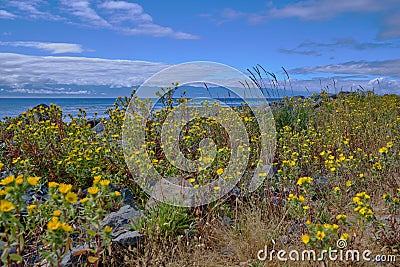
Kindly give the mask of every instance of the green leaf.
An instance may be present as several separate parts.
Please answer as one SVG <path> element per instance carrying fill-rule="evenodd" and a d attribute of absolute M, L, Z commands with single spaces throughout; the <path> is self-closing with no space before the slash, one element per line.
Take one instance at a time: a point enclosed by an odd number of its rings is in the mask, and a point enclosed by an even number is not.
<path fill-rule="evenodd" d="M 89 229 L 88 231 L 87 229 L 88 234 L 91 236 L 95 236 L 98 234 L 94 231 Z"/>
<path fill-rule="evenodd" d="M 23 260 L 22 256 L 21 256 L 17 254 L 11 254 L 9 255 L 11 260 L 13 261 L 22 262 Z"/>
<path fill-rule="evenodd" d="M 100 259 L 98 257 L 90 256 L 88 258 L 89 263 L 93 263 L 92 264 L 98 261 Z"/>

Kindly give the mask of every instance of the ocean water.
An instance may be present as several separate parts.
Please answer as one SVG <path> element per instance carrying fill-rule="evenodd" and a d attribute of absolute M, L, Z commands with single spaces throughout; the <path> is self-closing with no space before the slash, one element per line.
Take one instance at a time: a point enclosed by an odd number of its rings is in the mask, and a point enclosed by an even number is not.
<path fill-rule="evenodd" d="M 21 113 L 40 104 L 48 104 L 46 105 L 55 104 L 60 106 L 63 111 L 63 115 L 67 115 L 69 113 L 75 117 L 79 112 L 79 108 L 86 109 L 87 117 L 90 118 L 94 116 L 95 112 L 97 112 L 99 117 L 104 116 L 104 111 L 113 105 L 115 98 L 0 98 L 0 118 L 2 119 L 6 117 L 13 117 L 17 116 Z"/>
<path fill-rule="evenodd" d="M 48 105 L 53 104 L 60 106 L 63 111 L 63 115 L 71 114 L 75 117 L 79 113 L 79 109 L 85 109 L 88 118 L 92 118 L 96 112 L 98 117 L 105 117 L 104 111 L 113 106 L 116 99 L 114 98 L 0 98 L 0 119 L 7 117 L 13 117 L 17 116 L 23 112 L 40 104 L 44 104 Z M 238 106 L 245 102 L 239 98 L 222 98 L 220 99 L 216 99 L 228 106 Z M 162 107 L 162 103 L 160 101 L 156 102 L 156 99 L 152 99 L 155 104 L 153 109 L 158 109 Z M 258 103 L 257 99 L 250 99 L 245 99 L 250 105 Z M 199 105 L 205 99 L 196 99 L 194 104 Z M 279 98 L 272 98 L 266 100 L 270 102 Z M 65 120 L 68 121 L 69 119 L 66 115 Z"/>

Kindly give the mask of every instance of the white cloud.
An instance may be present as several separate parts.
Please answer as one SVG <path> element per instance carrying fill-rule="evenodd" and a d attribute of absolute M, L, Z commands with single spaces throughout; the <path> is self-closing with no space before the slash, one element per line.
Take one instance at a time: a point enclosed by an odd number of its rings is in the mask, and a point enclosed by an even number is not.
<path fill-rule="evenodd" d="M 25 47 L 34 48 L 42 50 L 47 51 L 53 54 L 68 53 L 81 53 L 84 51 L 80 44 L 64 43 L 57 43 L 35 42 L 0 42 L 0 46 L 8 46 L 21 47 Z"/>
<path fill-rule="evenodd" d="M 21 87 L 25 84 L 60 84 L 83 85 L 104 85 L 117 87 L 122 86 L 130 87 L 140 84 L 146 79 L 157 72 L 170 65 L 163 63 L 139 61 L 127 60 L 113 60 L 96 58 L 56 56 L 31 56 L 18 54 L 4 53 L 0 53 L 0 84 L 15 87 Z"/>
<path fill-rule="evenodd" d="M 10 19 L 19 18 L 23 19 L 27 18 L 32 19 L 57 20 L 81 27 L 89 27 L 99 29 L 109 29 L 120 33 L 134 35 L 146 35 L 158 37 L 170 37 L 180 39 L 199 39 L 196 35 L 175 30 L 170 27 L 163 26 L 155 23 L 151 15 L 145 13 L 143 8 L 140 4 L 124 1 L 100 1 L 78 0 L 59 0 L 52 10 L 49 2 L 41 0 L 4 0 L 4 6 L 12 8 L 17 13 L 13 14 L 5 10 L 0 10 L 0 19 Z"/>
<path fill-rule="evenodd" d="M 400 78 L 400 59 L 392 59 L 394 60 L 370 61 L 353 61 L 337 64 L 332 64 L 321 66 L 317 66 L 298 68 L 291 70 L 291 72 L 298 74 L 328 73 L 333 74 L 359 74 L 377 76 L 385 76 L 397 78 Z"/>
<path fill-rule="evenodd" d="M 273 8 L 268 11 L 269 15 L 276 18 L 296 17 L 305 20 L 321 20 L 333 18 L 343 13 L 354 12 L 362 13 L 379 11 L 387 8 L 388 4 L 396 3 L 392 0 L 383 0 L 379 1 L 375 0 L 354 0 L 350 1 L 346 0 L 324 0 L 320 1 L 310 0 L 302 1 L 287 5 L 282 8 Z"/>
<path fill-rule="evenodd" d="M 17 17 L 17 16 L 5 10 L 0 10 L 0 19 L 13 19 Z"/>
<path fill-rule="evenodd" d="M 112 25 L 104 19 L 98 15 L 96 11 L 90 7 L 90 5 L 89 1 L 64 0 L 62 0 L 62 4 L 67 7 L 68 12 L 69 12 L 79 18 L 83 21 L 90 24 L 90 25 L 99 27 L 108 28 L 112 28 Z"/>

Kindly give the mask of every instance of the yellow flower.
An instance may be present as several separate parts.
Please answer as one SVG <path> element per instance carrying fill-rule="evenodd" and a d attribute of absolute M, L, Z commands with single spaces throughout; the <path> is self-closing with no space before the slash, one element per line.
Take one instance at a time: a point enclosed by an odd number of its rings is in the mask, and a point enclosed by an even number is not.
<path fill-rule="evenodd" d="M 90 199 L 87 197 L 83 198 L 79 201 L 82 203 L 84 203 L 88 201 Z"/>
<path fill-rule="evenodd" d="M 51 230 L 55 231 L 56 230 L 60 227 L 60 223 L 58 219 L 58 217 L 54 217 L 48 222 L 47 227 L 50 231 Z"/>
<path fill-rule="evenodd" d="M 347 216 L 343 214 L 340 214 L 336 216 L 336 219 L 341 220 L 339 219 L 344 219 L 344 221 L 347 217 Z"/>
<path fill-rule="evenodd" d="M 341 190 L 340 187 L 335 187 L 334 190 L 335 192 L 339 192 Z"/>
<path fill-rule="evenodd" d="M 335 230 L 336 230 L 340 227 L 336 224 L 334 224 L 332 225 Z"/>
<path fill-rule="evenodd" d="M 0 189 L 0 196 L 6 195 L 7 193 L 7 191 L 5 190 Z"/>
<path fill-rule="evenodd" d="M 55 187 L 59 185 L 57 182 L 49 182 L 48 185 L 49 188 Z"/>
<path fill-rule="evenodd" d="M 330 169 L 333 173 L 336 169 L 335 167 L 331 167 Z"/>
<path fill-rule="evenodd" d="M 0 200 L 0 211 L 3 212 L 8 212 L 14 209 L 15 208 L 14 204 L 4 199 L 2 200 Z"/>
<path fill-rule="evenodd" d="M 390 148 L 393 146 L 393 141 L 392 143 L 391 141 L 387 143 L 387 147 Z M 1 168 L 0 167 L 0 169 L 1 169 Z"/>
<path fill-rule="evenodd" d="M 88 192 L 92 195 L 94 195 L 98 193 L 99 189 L 99 188 L 95 186 L 93 187 L 88 188 Z"/>
<path fill-rule="evenodd" d="M 361 172 L 359 175 L 360 178 L 363 178 L 364 176 L 363 172 L 362 174 Z"/>
<path fill-rule="evenodd" d="M 54 216 L 59 217 L 61 215 L 61 211 L 59 210 L 55 210 L 53 213 Z"/>
<path fill-rule="evenodd" d="M 108 186 L 110 183 L 110 181 L 108 180 L 102 180 L 101 182 L 100 180 L 100 185 L 104 186 Z"/>
<path fill-rule="evenodd" d="M 318 231 L 316 236 L 318 240 L 323 240 L 325 236 L 325 233 L 322 231 Z"/>
<path fill-rule="evenodd" d="M 305 235 L 302 236 L 302 241 L 304 244 L 308 244 L 310 240 L 310 237 L 309 236 L 305 234 Z"/>
<path fill-rule="evenodd" d="M 346 180 L 346 185 L 347 187 L 351 187 L 352 185 L 352 183 L 349 179 L 347 182 Z"/>
<path fill-rule="evenodd" d="M 4 166 L 4 165 L 1 161 L 0 164 L 0 171 Z"/>
<path fill-rule="evenodd" d="M 30 185 L 32 186 L 36 186 L 40 179 L 40 177 L 29 177 L 27 180 Z"/>
<path fill-rule="evenodd" d="M 215 186 L 214 189 L 216 191 L 220 190 L 220 187 L 219 186 Z"/>
<path fill-rule="evenodd" d="M 303 210 L 308 210 L 309 208 L 309 206 L 303 206 Z"/>
<path fill-rule="evenodd" d="M 62 222 L 61 227 L 65 232 L 71 232 L 73 231 L 73 227 L 67 224 L 67 223 L 63 223 Z"/>
<path fill-rule="evenodd" d="M 301 201 L 299 202 L 304 202 L 305 200 L 305 198 L 301 195 L 297 198 Z"/>
<path fill-rule="evenodd" d="M 308 219 L 306 222 L 306 225 L 310 225 L 311 223 L 310 219 L 309 221 Z"/>
<path fill-rule="evenodd" d="M 195 178 L 190 178 L 189 181 L 190 183 L 194 183 L 196 181 Z"/>
<path fill-rule="evenodd" d="M 9 176 L 3 179 L 0 183 L 0 185 L 4 185 L 4 186 L 9 184 L 13 182 L 15 178 L 14 175 L 10 175 L 12 176 Z"/>
<path fill-rule="evenodd" d="M 389 194 L 383 194 L 382 197 L 383 199 L 387 199 L 389 196 Z"/>
<path fill-rule="evenodd" d="M 27 210 L 30 212 L 38 206 L 33 204 L 28 206 L 27 205 Z"/>
<path fill-rule="evenodd" d="M 340 238 L 342 240 L 348 240 L 349 238 L 349 234 L 347 233 L 343 233 Z"/>
<path fill-rule="evenodd" d="M 199 184 L 195 184 L 194 187 L 195 188 L 199 188 L 200 187 Z"/>
<path fill-rule="evenodd" d="M 118 191 L 116 191 L 114 192 L 117 197 L 121 196 L 121 193 Z"/>
<path fill-rule="evenodd" d="M 388 148 L 387 147 L 383 147 L 379 149 L 379 153 L 384 154 L 386 154 L 388 152 Z"/>
<path fill-rule="evenodd" d="M 112 231 L 112 227 L 111 227 L 107 225 L 106 227 L 105 225 L 104 232 L 106 233 L 110 233 Z"/>
<path fill-rule="evenodd" d="M 77 194 L 72 192 L 68 192 L 65 197 L 66 200 L 70 203 L 76 203 L 78 199 Z"/>
<path fill-rule="evenodd" d="M 217 174 L 220 175 L 224 172 L 224 169 L 220 168 L 217 170 Z"/>
<path fill-rule="evenodd" d="M 101 175 L 96 175 L 98 176 L 94 176 L 94 179 L 93 184 L 98 184 L 101 178 Z"/>
<path fill-rule="evenodd" d="M 68 184 L 61 183 L 59 186 L 59 191 L 64 194 L 68 192 L 72 189 L 72 185 Z"/>
<path fill-rule="evenodd" d="M 16 181 L 15 179 L 16 184 L 20 185 L 23 184 L 23 177 L 24 176 L 20 175 L 18 177 L 17 175 Z"/>

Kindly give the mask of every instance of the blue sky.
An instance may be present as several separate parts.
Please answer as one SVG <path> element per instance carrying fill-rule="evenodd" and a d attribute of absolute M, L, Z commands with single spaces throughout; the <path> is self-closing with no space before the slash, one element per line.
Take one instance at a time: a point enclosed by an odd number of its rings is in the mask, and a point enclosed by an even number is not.
<path fill-rule="evenodd" d="M 139 85 L 154 73 L 174 64 L 201 60 L 219 62 L 233 67 L 243 72 L 257 64 L 283 78 L 282 67 L 288 70 L 294 91 L 317 91 L 326 86 L 333 92 L 333 80 L 339 90 L 353 90 L 360 86 L 382 93 L 400 93 L 400 2 L 396 0 L 369 0 L 231 1 L 157 1 L 153 0 L 137 1 L 86 1 L 62 0 L 58 1 L 26 0 L 1 0 L 0 5 L 0 97 L 15 96 L 33 97 L 42 96 L 62 97 L 66 96 L 111 97 L 126 93 L 128 87 Z"/>

